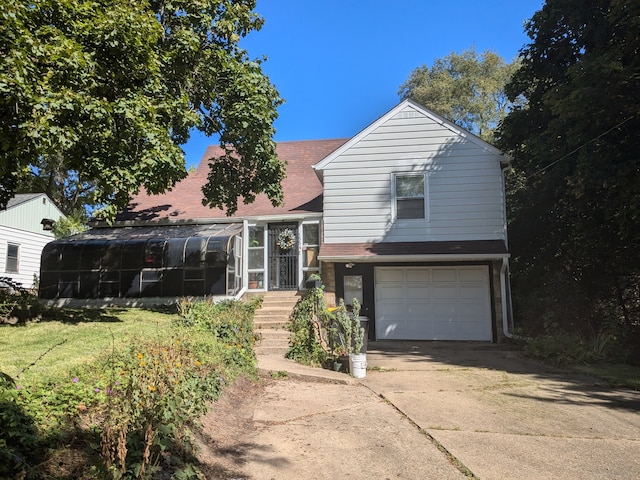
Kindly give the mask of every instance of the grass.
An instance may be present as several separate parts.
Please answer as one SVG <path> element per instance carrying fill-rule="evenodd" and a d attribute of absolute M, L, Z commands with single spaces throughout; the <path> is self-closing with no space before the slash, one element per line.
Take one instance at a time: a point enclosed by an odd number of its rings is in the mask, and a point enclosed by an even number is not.
<path fill-rule="evenodd" d="M 598 378 L 604 381 L 609 385 L 613 387 L 624 388 L 628 388 L 640 391 L 640 367 L 623 364 L 601 363 L 592 364 L 576 367 L 576 370 Z"/>
<path fill-rule="evenodd" d="M 138 309 L 108 309 L 104 310 L 58 310 L 53 317 L 41 322 L 32 322 L 18 326 L 0 325 L 0 371 L 25 382 L 38 381 L 45 378 L 63 378 L 72 367 L 90 362 L 103 352 L 112 348 L 113 342 L 117 344 L 137 338 L 152 338 L 168 328 L 171 322 L 178 315 Z M 46 352 L 45 356 L 30 367 L 31 363 L 39 359 Z M 20 372 L 29 366 L 25 373 Z"/>

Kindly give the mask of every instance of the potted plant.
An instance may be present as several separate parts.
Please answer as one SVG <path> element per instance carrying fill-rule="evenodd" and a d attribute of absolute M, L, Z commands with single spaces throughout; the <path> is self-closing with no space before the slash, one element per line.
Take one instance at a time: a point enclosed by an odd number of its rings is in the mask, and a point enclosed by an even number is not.
<path fill-rule="evenodd" d="M 315 288 L 322 288 L 322 282 L 321 277 L 317 274 L 314 273 L 309 276 L 305 283 L 305 287 L 308 289 Z"/>
<path fill-rule="evenodd" d="M 340 343 L 339 348 L 342 348 L 347 354 L 349 358 L 349 371 L 351 375 L 357 378 L 362 378 L 366 376 L 366 353 L 362 352 L 364 343 L 364 338 L 365 330 L 361 327 L 359 319 L 360 305 L 356 299 L 353 299 L 352 306 L 352 311 L 348 312 L 343 300 L 340 300 L 339 307 L 334 311 L 335 324 L 333 327 L 333 335 Z"/>

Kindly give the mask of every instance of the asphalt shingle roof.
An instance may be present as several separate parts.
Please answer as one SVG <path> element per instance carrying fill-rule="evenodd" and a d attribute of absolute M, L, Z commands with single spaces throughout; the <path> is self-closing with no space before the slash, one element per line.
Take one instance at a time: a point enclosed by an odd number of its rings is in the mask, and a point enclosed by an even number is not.
<path fill-rule="evenodd" d="M 246 217 L 305 213 L 322 211 L 322 186 L 312 167 L 346 142 L 348 139 L 278 142 L 276 149 L 279 158 L 287 163 L 285 180 L 283 181 L 284 203 L 282 207 L 274 207 L 264 194 L 258 195 L 254 203 L 246 205 L 239 200 L 238 209 L 234 217 Z M 118 215 L 117 220 L 154 220 L 228 219 L 225 210 L 215 209 L 202 205 L 202 186 L 207 182 L 208 158 L 222 154 L 219 146 L 209 146 L 205 152 L 196 171 L 180 182 L 170 191 L 160 195 L 148 195 L 142 192 L 133 198 L 125 211 Z"/>

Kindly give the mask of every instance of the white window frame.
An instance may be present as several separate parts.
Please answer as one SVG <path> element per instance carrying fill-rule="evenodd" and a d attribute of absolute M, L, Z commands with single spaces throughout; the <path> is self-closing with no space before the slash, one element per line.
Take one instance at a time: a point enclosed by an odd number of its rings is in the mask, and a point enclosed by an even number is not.
<path fill-rule="evenodd" d="M 20 244 L 12 243 L 7 243 L 5 270 L 6 273 L 19 273 L 20 265 Z M 16 253 L 15 257 L 11 256 L 9 255 L 11 247 L 16 247 Z M 12 260 L 15 258 L 15 270 L 9 268 L 10 260 Z"/>
<path fill-rule="evenodd" d="M 299 227 L 298 236 L 300 240 L 299 272 L 300 276 L 299 277 L 303 283 L 306 278 L 306 274 L 314 274 L 312 273 L 320 274 L 320 261 L 318 261 L 318 267 L 305 267 L 303 255 L 306 254 L 307 247 L 317 247 L 319 252 L 320 245 L 322 240 L 322 234 L 320 220 L 306 220 L 300 223 Z M 304 227 L 310 225 L 317 225 L 318 231 L 318 244 L 310 244 L 304 243 Z"/>
<path fill-rule="evenodd" d="M 394 221 L 409 222 L 430 222 L 429 193 L 428 175 L 425 173 L 401 172 L 396 172 L 391 175 L 391 202 L 392 218 Z M 397 197 L 396 187 L 397 177 L 423 177 L 423 199 L 424 217 L 420 218 L 398 218 L 397 213 L 397 201 L 403 197 Z"/>
<path fill-rule="evenodd" d="M 246 240 L 247 250 L 246 262 L 247 266 L 247 279 L 246 277 L 247 287 L 251 290 L 267 290 L 267 280 L 268 248 L 267 244 L 268 238 L 268 229 L 266 224 L 261 222 L 257 222 L 255 223 L 248 223 L 247 228 L 247 242 Z M 261 246 L 251 246 L 249 239 L 249 228 L 256 227 L 262 228 L 263 232 L 263 241 Z M 262 249 L 263 257 L 263 268 L 249 268 L 249 259 L 251 258 L 250 251 L 257 251 Z M 250 278 L 248 277 L 256 278 L 259 283 L 255 289 L 249 287 Z"/>

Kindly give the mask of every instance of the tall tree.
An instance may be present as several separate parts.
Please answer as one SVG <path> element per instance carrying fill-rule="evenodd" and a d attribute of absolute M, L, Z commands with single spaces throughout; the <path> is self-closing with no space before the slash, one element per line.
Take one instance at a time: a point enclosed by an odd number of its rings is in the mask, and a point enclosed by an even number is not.
<path fill-rule="evenodd" d="M 526 97 L 528 104 L 509 113 L 499 131 L 499 146 L 511 154 L 520 184 L 514 198 L 510 229 L 511 247 L 514 254 L 514 273 L 520 288 L 520 295 L 528 298 L 521 313 L 534 312 L 537 317 L 572 323 L 574 328 L 600 330 L 602 322 L 630 327 L 638 324 L 640 297 L 635 286 L 640 275 L 640 231 L 637 227 L 640 216 L 640 96 L 640 3 L 621 0 L 548 0 L 525 26 L 532 41 L 521 50 L 522 66 L 506 89 L 511 98 Z"/>
<path fill-rule="evenodd" d="M 227 155 L 211 161 L 211 172 L 203 193 L 205 204 L 235 211 L 239 195 L 248 202 L 264 191 L 275 204 L 281 200 L 280 182 L 284 175 L 284 165 L 276 159 L 273 125 L 281 99 L 256 60 L 252 62 L 238 44 L 240 38 L 262 26 L 263 21 L 254 11 L 256 0 L 5 0 L 0 3 L 0 191 L 0 206 L 4 205 L 20 185 L 33 175 L 39 182 L 73 190 L 65 196 L 91 195 L 91 203 L 103 206 L 103 214 L 108 217 L 127 204 L 130 196 L 142 187 L 149 193 L 161 193 L 186 175 L 184 156 L 180 146 L 187 141 L 194 127 L 209 135 L 218 135 Z"/>
<path fill-rule="evenodd" d="M 493 142 L 493 132 L 514 102 L 518 104 L 519 98 L 510 101 L 504 91 L 504 87 L 518 67 L 518 60 L 507 64 L 496 52 L 486 51 L 479 55 L 473 48 L 458 54 L 453 52 L 441 59 L 437 59 L 431 67 L 423 65 L 413 70 L 404 84 L 400 87 L 399 94 L 402 98 L 410 98 L 424 105 L 435 112 L 489 142 Z"/>

